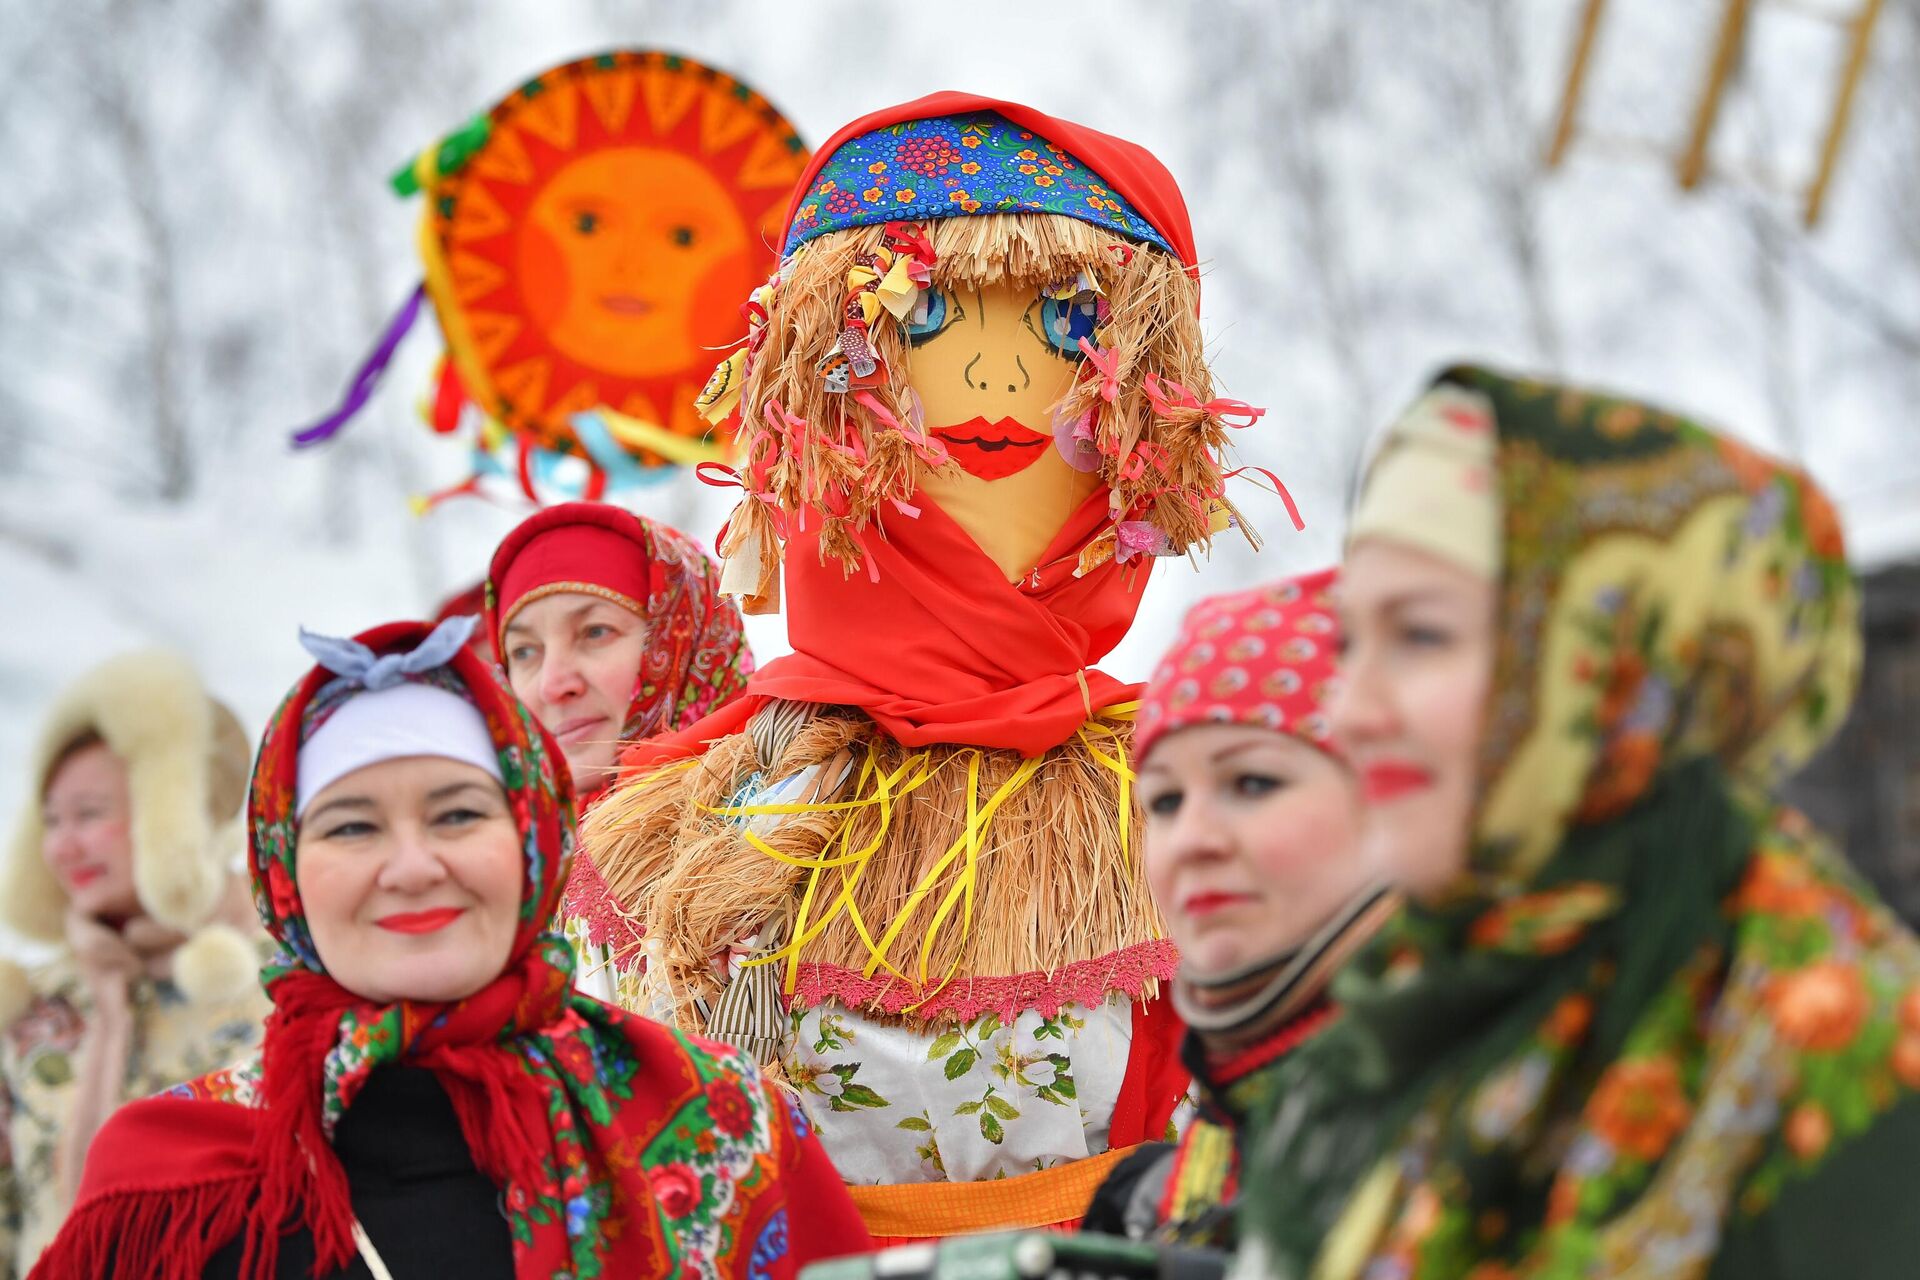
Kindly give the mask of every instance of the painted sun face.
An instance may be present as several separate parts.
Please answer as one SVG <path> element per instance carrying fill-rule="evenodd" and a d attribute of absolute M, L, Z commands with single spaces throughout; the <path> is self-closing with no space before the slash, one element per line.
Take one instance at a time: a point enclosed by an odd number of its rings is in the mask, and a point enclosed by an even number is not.
<path fill-rule="evenodd" d="M 771 271 L 786 200 L 807 162 L 806 147 L 778 111 L 747 85 L 713 68 L 655 50 L 624 49 L 569 62 L 528 81 L 489 110 L 486 140 L 466 161 L 430 181 L 421 245 L 427 287 L 463 393 L 525 445 L 578 454 L 577 414 L 605 409 L 695 441 L 711 433 L 693 404 L 723 347 L 740 334 L 738 301 Z M 641 466 L 660 466 L 668 459 L 640 448 Z"/>
<path fill-rule="evenodd" d="M 936 302 L 939 311 L 913 339 L 908 380 L 919 398 L 927 428 L 945 443 L 956 465 L 922 474 L 921 491 L 959 524 L 1012 582 L 1027 576 L 1065 521 L 1102 485 L 1097 474 L 1075 471 L 1054 447 L 1051 413 L 1073 384 L 1078 361 L 1045 337 L 1042 299 L 1036 291 L 1002 282 L 984 289 L 943 290 Z"/>
<path fill-rule="evenodd" d="M 703 166 L 685 157 L 654 148 L 623 147 L 586 156 L 560 169 L 535 199 L 521 233 L 521 268 L 530 311 L 556 349 L 586 366 L 631 378 L 669 374 L 696 360 L 702 349 L 724 344 L 738 323 L 734 300 L 752 287 L 751 238 L 728 193 Z"/>

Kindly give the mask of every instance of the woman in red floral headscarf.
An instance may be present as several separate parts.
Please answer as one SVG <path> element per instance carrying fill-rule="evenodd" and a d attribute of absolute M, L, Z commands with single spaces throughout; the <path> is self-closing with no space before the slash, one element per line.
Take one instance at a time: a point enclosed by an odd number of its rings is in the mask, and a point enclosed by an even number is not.
<path fill-rule="evenodd" d="M 576 501 L 540 511 L 513 530 L 495 551 L 486 585 L 486 626 L 514 692 L 558 741 L 576 781 L 582 809 L 593 806 L 611 780 L 619 747 L 686 725 L 725 706 L 743 691 L 754 664 L 736 604 L 720 595 L 715 564 L 689 538 L 671 528 L 608 504 Z M 630 983 L 638 957 L 639 930 L 611 898 L 591 859 L 581 854 L 561 909 L 581 954 L 590 992 L 612 1000 Z"/>
<path fill-rule="evenodd" d="M 1351 768 L 1331 741 L 1325 707 L 1334 687 L 1339 638 L 1332 568 L 1209 600 L 1194 606 L 1143 693 L 1134 741 L 1145 820 L 1145 871 L 1182 960 L 1169 989 L 1188 1030 L 1181 1056 L 1193 1074 L 1200 1112 L 1175 1148 L 1156 1143 L 1128 1158 L 1102 1186 L 1086 1218 L 1086 1229 L 1193 1245 L 1231 1247 L 1241 1159 L 1252 1113 L 1271 1101 L 1280 1066 L 1334 1016 L 1327 992 L 1335 970 L 1380 927 L 1397 903 L 1359 854 L 1360 790 Z"/>
<path fill-rule="evenodd" d="M 547 928 L 574 848 L 571 790 L 552 739 L 465 644 L 472 623 L 454 619 L 430 632 L 422 623 L 381 626 L 353 641 L 308 639 L 320 662 L 295 687 L 263 739 L 248 806 L 255 904 L 282 952 L 261 974 L 274 1008 L 259 1058 L 122 1109 L 94 1140 L 75 1210 L 34 1274 L 51 1278 L 441 1274 L 486 1277 L 790 1276 L 812 1259 L 865 1247 L 866 1234 L 804 1117 L 741 1056 L 571 992 L 571 949 Z"/>
<path fill-rule="evenodd" d="M 565 754 L 584 808 L 591 805 L 611 781 L 620 745 L 681 727 L 728 704 L 743 688 L 754 666 L 736 604 L 720 595 L 715 564 L 689 537 L 663 524 L 607 504 L 576 501 L 542 510 L 512 530 L 494 552 L 487 581 L 487 630 L 516 694 L 555 736 Z"/>

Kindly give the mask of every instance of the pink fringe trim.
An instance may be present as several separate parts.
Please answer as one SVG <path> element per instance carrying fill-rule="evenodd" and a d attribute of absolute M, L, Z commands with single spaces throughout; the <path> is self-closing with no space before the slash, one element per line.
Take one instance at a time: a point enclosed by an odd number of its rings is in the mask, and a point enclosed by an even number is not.
<path fill-rule="evenodd" d="M 642 946 L 643 932 L 632 920 L 623 914 L 592 858 L 584 848 L 578 848 L 561 901 L 561 914 L 583 921 L 589 943 L 609 946 L 617 966 L 627 970 L 637 966 L 643 957 Z"/>
<path fill-rule="evenodd" d="M 1116 993 L 1135 1000 L 1144 998 L 1150 983 L 1171 979 L 1178 967 L 1178 953 L 1174 943 L 1163 939 L 1134 945 L 1100 958 L 1073 963 L 1054 973 L 1032 972 L 1006 977 L 957 977 L 924 1003 L 925 990 L 891 975 L 862 976 L 859 971 L 820 963 L 802 962 L 798 967 L 796 986 L 788 1001 L 791 1008 L 810 1008 L 832 1001 L 851 1008 L 890 1014 L 909 1012 L 918 1019 L 968 1022 L 990 1011 L 1008 1021 L 1029 1010 L 1051 1018 L 1068 1004 L 1095 1005 Z"/>

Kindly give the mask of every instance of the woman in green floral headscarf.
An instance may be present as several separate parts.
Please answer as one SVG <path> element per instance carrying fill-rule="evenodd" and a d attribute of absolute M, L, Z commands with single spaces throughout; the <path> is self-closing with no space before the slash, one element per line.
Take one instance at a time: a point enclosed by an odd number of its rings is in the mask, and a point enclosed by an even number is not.
<path fill-rule="evenodd" d="M 1243 1270 L 1301 1280 L 1482 1280 L 1611 1277 L 1876 1280 L 1920 1273 L 1920 946 L 1772 788 L 1838 727 L 1854 691 L 1860 654 L 1856 593 L 1831 505 L 1805 476 L 1695 424 L 1637 404 L 1463 368 L 1447 373 L 1398 425 L 1373 470 L 1354 520 L 1342 606 L 1351 649 L 1334 723 L 1371 801 L 1364 837 L 1416 902 L 1337 984 L 1344 1020 L 1298 1054 L 1251 1163 Z"/>

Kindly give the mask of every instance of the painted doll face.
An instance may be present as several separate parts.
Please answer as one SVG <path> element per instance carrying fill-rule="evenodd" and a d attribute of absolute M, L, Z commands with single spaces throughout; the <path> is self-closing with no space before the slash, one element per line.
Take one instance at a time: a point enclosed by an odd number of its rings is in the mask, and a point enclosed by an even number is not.
<path fill-rule="evenodd" d="M 1173 731 L 1155 743 L 1140 772 L 1142 804 L 1146 813 L 1145 866 L 1151 888 L 1186 965 L 1200 976 L 1223 976 L 1284 953 L 1301 945 L 1370 879 L 1370 870 L 1355 851 L 1361 815 L 1353 774 L 1339 760 L 1298 738 L 1256 726 L 1210 723 Z"/>
<path fill-rule="evenodd" d="M 520 834 L 501 784 L 475 765 L 438 757 L 411 757 L 378 762 L 347 774 L 317 793 L 302 816 L 296 862 L 296 880 L 315 948 L 330 975 L 346 989 L 371 1001 L 448 1001 L 474 994 L 505 970 L 516 932 L 525 869 Z"/>
<path fill-rule="evenodd" d="M 1441 894 L 1466 868 L 1475 803 L 1479 747 L 1492 674 L 1494 644 L 1494 590 L 1489 582 L 1434 556 L 1385 537 L 1368 537 L 1351 548 L 1342 574 L 1341 613 L 1346 646 L 1340 688 L 1329 709 L 1334 733 L 1360 777 L 1367 806 L 1361 848 L 1379 875 L 1424 898 Z"/>
<path fill-rule="evenodd" d="M 984 288 L 929 289 L 924 320 L 909 325 L 911 386 L 919 398 L 929 430 L 944 441 L 956 466 L 922 474 L 921 490 L 964 529 L 1012 582 L 1025 577 L 1069 516 L 1101 486 L 1097 474 L 1074 471 L 1054 447 L 1051 412 L 1072 386 L 1080 358 L 1076 350 L 1048 339 L 1042 295 L 1004 282 Z"/>
<path fill-rule="evenodd" d="M 727 193 L 703 167 L 688 158 L 652 148 L 629 147 L 598 153 L 570 163 L 549 181 L 534 202 L 521 237 L 521 278 L 526 281 L 529 308 L 557 350 L 588 367 L 632 378 L 673 374 L 696 360 L 703 348 L 726 344 L 739 322 L 734 300 L 752 287 L 749 234 Z"/>

